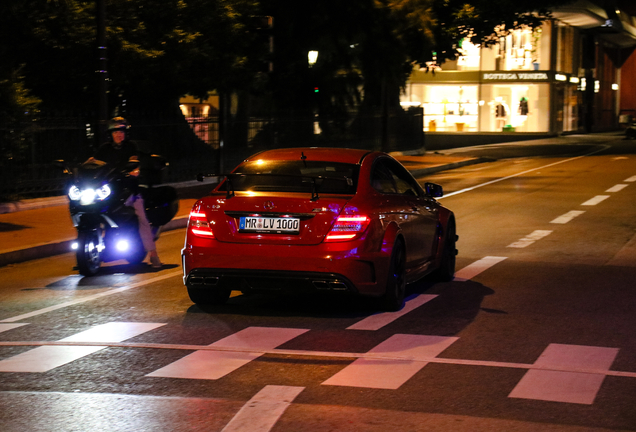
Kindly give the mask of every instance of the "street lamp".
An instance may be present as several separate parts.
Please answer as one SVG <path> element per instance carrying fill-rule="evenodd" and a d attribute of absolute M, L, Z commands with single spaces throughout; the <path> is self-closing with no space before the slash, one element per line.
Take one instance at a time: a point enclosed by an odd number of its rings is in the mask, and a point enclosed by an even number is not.
<path fill-rule="evenodd" d="M 308 59 L 309 67 L 310 67 L 314 66 L 317 60 L 318 56 L 318 51 L 315 51 L 313 50 L 308 52 Z"/>

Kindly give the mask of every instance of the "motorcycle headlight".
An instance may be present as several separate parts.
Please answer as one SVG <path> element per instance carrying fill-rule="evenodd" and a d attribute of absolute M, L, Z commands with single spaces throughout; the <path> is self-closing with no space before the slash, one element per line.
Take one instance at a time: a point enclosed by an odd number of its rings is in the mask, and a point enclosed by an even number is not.
<path fill-rule="evenodd" d="M 70 189 L 68 194 L 70 199 L 74 201 L 78 201 L 79 199 L 81 205 L 88 205 L 92 204 L 97 200 L 101 201 L 107 198 L 111 194 L 111 190 L 108 184 L 106 184 L 101 187 L 97 189 L 89 188 L 80 190 L 77 186 L 72 186 Z"/>
<path fill-rule="evenodd" d="M 79 200 L 81 197 L 81 192 L 79 188 L 76 186 L 74 185 L 69 189 L 68 194 L 70 200 L 75 201 Z"/>
<path fill-rule="evenodd" d="M 96 192 L 97 197 L 100 201 L 105 199 L 111 194 L 111 190 L 108 184 L 106 184 L 99 188 Z"/>
<path fill-rule="evenodd" d="M 94 189 L 85 189 L 81 191 L 81 198 L 80 203 L 83 205 L 87 205 L 91 204 L 95 201 L 96 195 L 96 193 Z"/>

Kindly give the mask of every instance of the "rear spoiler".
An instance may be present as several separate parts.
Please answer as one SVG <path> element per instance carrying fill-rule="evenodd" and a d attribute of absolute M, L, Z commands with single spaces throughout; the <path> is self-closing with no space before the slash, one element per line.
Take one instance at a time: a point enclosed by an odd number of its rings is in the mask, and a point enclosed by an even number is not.
<path fill-rule="evenodd" d="M 351 177 L 343 176 L 311 176 L 305 175 L 257 173 L 252 174 L 232 173 L 222 175 L 212 174 L 200 174 L 197 175 L 197 181 L 203 181 L 205 178 L 210 177 L 224 178 L 226 182 L 226 200 L 236 195 L 233 185 L 233 179 L 238 177 L 257 176 L 296 178 L 306 179 L 312 183 L 311 201 L 315 201 L 319 199 L 319 189 L 325 179 L 341 181 L 346 182 L 348 186 L 353 186 L 353 180 Z"/>

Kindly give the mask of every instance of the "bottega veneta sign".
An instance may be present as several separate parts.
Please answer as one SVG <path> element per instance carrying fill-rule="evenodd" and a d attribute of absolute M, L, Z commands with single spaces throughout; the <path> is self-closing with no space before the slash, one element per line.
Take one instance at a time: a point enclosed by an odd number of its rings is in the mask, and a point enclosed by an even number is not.
<path fill-rule="evenodd" d="M 498 72 L 494 73 L 488 72 L 482 74 L 482 80 L 499 81 L 545 81 L 549 80 L 548 73 L 544 72 Z"/>

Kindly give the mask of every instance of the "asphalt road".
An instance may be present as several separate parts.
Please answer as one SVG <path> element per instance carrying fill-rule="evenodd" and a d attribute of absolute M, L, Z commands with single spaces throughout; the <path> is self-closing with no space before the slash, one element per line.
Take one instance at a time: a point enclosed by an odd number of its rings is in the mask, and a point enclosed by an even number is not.
<path fill-rule="evenodd" d="M 82 278 L 73 270 L 74 256 L 68 254 L 0 268 L 0 430 L 5 431 L 273 431 L 539 431 L 636 430 L 636 286 L 636 155 L 629 142 L 600 140 L 595 144 L 554 147 L 502 146 L 454 150 L 475 152 L 494 161 L 420 178 L 443 185 L 447 195 L 440 201 L 456 213 L 459 237 L 458 276 L 453 282 L 434 284 L 425 280 L 409 287 L 410 298 L 401 314 L 374 314 L 374 303 L 349 297 L 233 296 L 227 306 L 202 309 L 191 303 L 182 284 L 179 251 L 183 244 L 183 229 L 165 233 L 157 244 L 167 268 L 155 273 L 146 266 L 108 265 L 98 277 Z"/>

